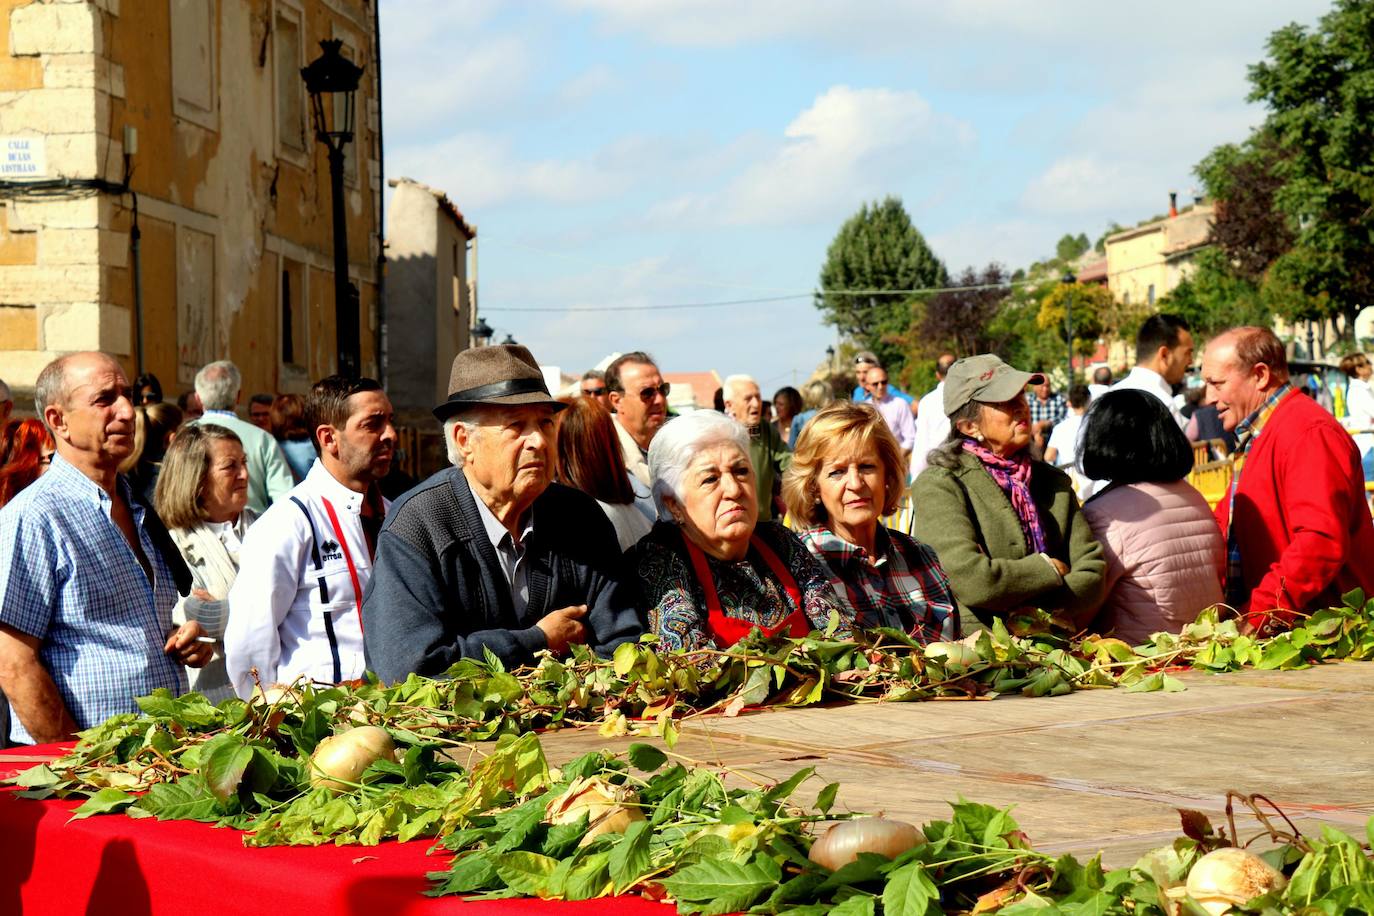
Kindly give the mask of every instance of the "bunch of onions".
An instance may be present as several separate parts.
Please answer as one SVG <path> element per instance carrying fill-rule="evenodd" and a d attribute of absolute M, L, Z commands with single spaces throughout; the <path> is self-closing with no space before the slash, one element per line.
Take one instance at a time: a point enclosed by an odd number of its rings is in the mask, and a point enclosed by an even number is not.
<path fill-rule="evenodd" d="M 1228 913 L 1233 906 L 1242 905 L 1254 898 L 1285 888 L 1287 881 L 1284 875 L 1259 856 L 1247 850 L 1235 847 L 1223 847 L 1203 856 L 1192 866 L 1186 881 L 1187 894 L 1212 916 Z"/>
<path fill-rule="evenodd" d="M 846 865 L 855 861 L 860 853 L 874 853 L 892 859 L 925 842 L 926 838 L 918 828 L 908 823 L 889 819 L 880 816 L 862 818 L 836 823 L 811 846 L 809 859 L 833 872 Z"/>
<path fill-rule="evenodd" d="M 585 813 L 588 820 L 588 830 L 579 845 L 586 846 L 596 837 L 606 833 L 624 833 L 633 822 L 645 820 L 639 806 L 637 793 L 626 787 L 616 785 L 599 776 L 576 779 L 562 795 L 550 802 L 546 810 L 545 822 L 555 825 L 576 823 Z"/>
<path fill-rule="evenodd" d="M 313 786 L 327 788 L 334 792 L 350 791 L 368 767 L 379 760 L 395 760 L 395 746 L 388 732 L 377 726 L 360 726 L 321 740 L 310 758 L 310 779 Z"/>

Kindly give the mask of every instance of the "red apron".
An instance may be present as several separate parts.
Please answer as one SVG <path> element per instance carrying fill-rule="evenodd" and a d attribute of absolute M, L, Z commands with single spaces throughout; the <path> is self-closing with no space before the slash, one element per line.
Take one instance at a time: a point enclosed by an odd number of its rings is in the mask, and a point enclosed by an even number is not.
<path fill-rule="evenodd" d="M 714 581 L 704 552 L 683 533 L 683 537 L 695 575 L 704 592 L 708 614 L 707 629 L 718 647 L 724 648 L 734 644 L 748 635 L 756 626 L 768 637 L 784 631 L 793 638 L 803 638 L 811 632 L 812 628 L 804 613 L 800 590 L 795 580 L 775 552 L 753 534 L 750 540 L 751 546 L 755 549 L 778 580 L 785 592 L 792 611 L 783 621 L 771 627 L 726 616 L 722 608 Z"/>

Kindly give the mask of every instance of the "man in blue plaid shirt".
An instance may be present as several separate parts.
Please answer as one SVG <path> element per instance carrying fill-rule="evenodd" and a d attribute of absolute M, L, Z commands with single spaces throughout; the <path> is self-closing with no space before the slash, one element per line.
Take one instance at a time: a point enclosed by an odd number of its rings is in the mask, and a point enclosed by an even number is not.
<path fill-rule="evenodd" d="M 1046 375 L 1043 382 L 1032 388 L 1034 396 L 1028 398 L 1033 437 L 1042 454 L 1048 440 L 1050 433 L 1054 426 L 1067 417 L 1068 405 L 1064 398 L 1053 391 Z"/>
<path fill-rule="evenodd" d="M 63 741 L 115 714 L 137 710 L 133 699 L 163 686 L 178 695 L 188 689 L 183 665 L 201 667 L 211 658 L 213 647 L 196 639 L 204 634 L 196 621 L 175 628 L 170 615 L 177 596 L 172 565 L 181 561 L 154 512 L 139 502 L 117 468 L 133 449 L 134 413 L 128 379 L 115 359 L 102 353 L 75 353 L 57 359 L 41 372 L 35 388 L 35 404 L 55 439 L 56 451 L 49 470 L 0 510 L 0 686 L 8 698 L 12 715 L 10 738 L 19 744 Z"/>

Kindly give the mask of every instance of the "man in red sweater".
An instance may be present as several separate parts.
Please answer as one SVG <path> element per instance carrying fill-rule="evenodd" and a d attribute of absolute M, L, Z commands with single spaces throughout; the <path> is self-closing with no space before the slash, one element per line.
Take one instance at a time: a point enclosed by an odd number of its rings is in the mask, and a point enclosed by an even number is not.
<path fill-rule="evenodd" d="M 1228 543 L 1227 601 L 1243 613 L 1248 630 L 1279 629 L 1291 625 L 1297 614 L 1339 604 L 1341 594 L 1358 587 L 1374 597 L 1374 525 L 1364 499 L 1364 482 L 1359 453 L 1349 433 L 1315 401 L 1291 387 L 1284 345 L 1270 329 L 1244 326 L 1223 333 L 1209 343 L 1202 364 L 1208 403 L 1215 404 L 1225 429 L 1238 433 L 1234 483 L 1215 511 Z"/>

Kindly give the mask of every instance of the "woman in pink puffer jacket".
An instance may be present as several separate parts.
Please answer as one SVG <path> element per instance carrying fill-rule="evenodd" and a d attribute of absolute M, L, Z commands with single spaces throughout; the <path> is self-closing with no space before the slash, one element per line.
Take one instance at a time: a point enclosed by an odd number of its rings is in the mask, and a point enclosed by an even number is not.
<path fill-rule="evenodd" d="M 1225 539 L 1204 497 L 1184 480 L 1194 464 L 1191 445 L 1159 398 L 1142 390 L 1117 390 L 1101 396 L 1093 404 L 1085 420 L 1079 446 L 1079 463 L 1085 476 L 1111 483 L 1084 506 L 1083 513 L 1106 552 L 1108 595 L 1091 629 L 1138 645 L 1157 631 L 1178 632 L 1203 610 L 1222 601 L 1222 580 L 1226 559 Z"/>

